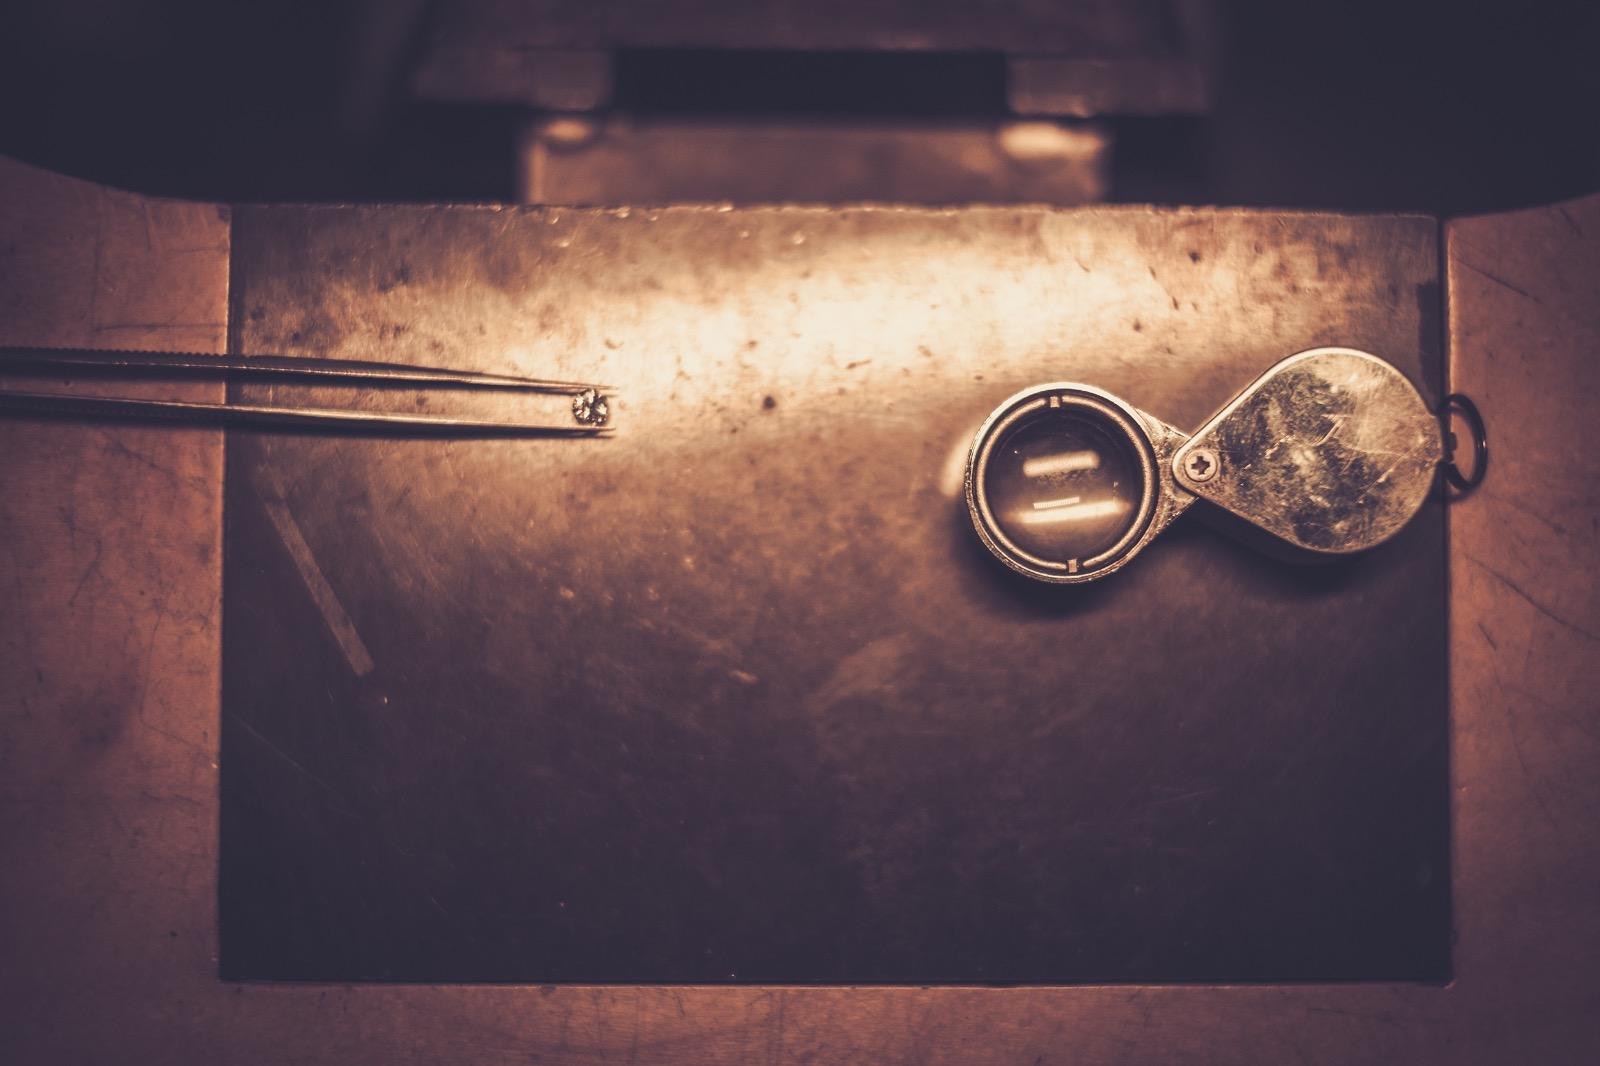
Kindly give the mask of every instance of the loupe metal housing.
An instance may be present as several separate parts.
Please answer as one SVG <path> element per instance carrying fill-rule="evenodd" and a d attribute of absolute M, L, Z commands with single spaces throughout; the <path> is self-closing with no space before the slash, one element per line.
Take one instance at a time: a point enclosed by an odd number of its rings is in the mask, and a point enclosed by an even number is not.
<path fill-rule="evenodd" d="M 1100 389 L 1068 381 L 1026 388 L 1001 404 L 979 428 L 969 452 L 965 481 L 968 509 L 977 534 L 990 552 L 1011 569 L 1044 582 L 1071 584 L 1103 578 L 1126 564 L 1171 522 L 1201 498 L 1306 553 L 1335 556 L 1366 550 L 1392 537 L 1414 517 L 1430 493 L 1443 450 L 1440 425 L 1410 382 L 1392 365 L 1368 353 L 1346 348 L 1321 348 L 1293 355 L 1276 364 L 1190 435 Z"/>

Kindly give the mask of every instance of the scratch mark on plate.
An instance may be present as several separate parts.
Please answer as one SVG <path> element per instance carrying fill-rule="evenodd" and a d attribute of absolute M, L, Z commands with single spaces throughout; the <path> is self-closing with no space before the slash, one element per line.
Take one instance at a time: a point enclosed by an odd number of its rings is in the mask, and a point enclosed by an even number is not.
<path fill-rule="evenodd" d="M 321 569 L 297 522 L 270 474 L 263 472 L 257 477 L 257 487 L 268 516 L 292 559 L 307 589 L 354 674 L 363 678 L 374 670 L 375 663 L 353 623 Z"/>

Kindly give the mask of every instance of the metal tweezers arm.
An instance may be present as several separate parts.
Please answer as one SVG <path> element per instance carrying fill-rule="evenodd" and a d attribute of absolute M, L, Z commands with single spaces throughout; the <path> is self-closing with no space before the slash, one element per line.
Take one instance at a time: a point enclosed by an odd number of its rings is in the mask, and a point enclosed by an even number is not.
<path fill-rule="evenodd" d="M 297 428 L 396 429 L 414 432 L 516 435 L 605 435 L 611 433 L 609 386 L 539 379 L 504 374 L 350 360 L 87 349 L 0 347 L 0 369 L 25 369 L 81 373 L 102 372 L 155 375 L 173 372 L 221 375 L 237 374 L 372 385 L 513 390 L 572 396 L 571 422 L 506 422 L 427 415 L 399 414 L 339 409 L 90 396 L 70 393 L 0 391 L 0 411 L 48 413 L 127 418 L 157 418 L 191 422 Z"/>

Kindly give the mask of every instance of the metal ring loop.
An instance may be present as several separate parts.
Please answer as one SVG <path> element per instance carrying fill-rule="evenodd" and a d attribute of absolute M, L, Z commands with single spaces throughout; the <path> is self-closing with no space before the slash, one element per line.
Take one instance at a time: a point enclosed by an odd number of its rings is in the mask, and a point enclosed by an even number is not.
<path fill-rule="evenodd" d="M 1445 398 L 1440 409 L 1440 418 L 1446 443 L 1447 453 L 1441 464 L 1444 475 L 1449 484 L 1463 495 L 1472 491 L 1484 480 L 1489 460 L 1489 445 L 1484 421 L 1475 403 L 1463 393 L 1452 393 Z M 1451 413 L 1459 413 L 1465 419 L 1472 434 L 1473 464 L 1470 478 L 1463 475 L 1456 461 L 1456 439 L 1451 427 Z"/>

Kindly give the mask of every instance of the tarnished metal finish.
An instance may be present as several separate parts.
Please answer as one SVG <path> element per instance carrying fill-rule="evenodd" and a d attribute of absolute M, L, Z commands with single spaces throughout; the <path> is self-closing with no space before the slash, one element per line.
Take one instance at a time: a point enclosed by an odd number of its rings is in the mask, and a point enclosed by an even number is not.
<path fill-rule="evenodd" d="M 1600 417 L 1600 199 L 1599 195 L 1527 211 L 1451 222 L 1446 231 L 1452 388 L 1474 398 L 1494 438 L 1494 458 L 1484 485 L 1450 510 L 1451 641 L 1458 979 L 1444 1016 L 1459 1055 L 1488 1063 L 1513 1061 L 1590 1062 L 1600 1059 L 1600 853 L 1595 815 L 1600 806 L 1600 604 L 1595 575 L 1600 572 L 1600 453 L 1581 439 Z"/>
<path fill-rule="evenodd" d="M 1436 230 L 1428 220 L 1142 210 L 246 208 L 236 214 L 233 339 L 238 350 L 296 350 L 616 383 L 619 432 L 608 441 L 404 441 L 237 434 L 229 445 L 222 863 L 223 971 L 233 977 L 739 982 L 1442 978 L 1448 971 L 1442 520 L 1437 508 L 1393 550 L 1315 570 L 1273 565 L 1205 530 L 1172 530 L 1107 590 L 1059 590 L 1016 579 L 974 542 L 962 497 L 962 466 L 973 429 L 1001 398 L 1034 381 L 1087 380 L 1177 424 L 1195 424 L 1289 350 L 1345 339 L 1391 353 L 1423 381 L 1437 376 Z"/>
<path fill-rule="evenodd" d="M 1600 197 L 1545 209 L 1452 224 L 1448 235 L 1453 382 L 1480 400 L 1496 434 L 1496 470 L 1480 492 L 1453 509 L 1451 525 L 1456 964 L 1449 986 L 1362 984 L 1209 987 L 937 988 L 472 987 L 239 984 L 216 979 L 218 544 L 220 435 L 208 430 L 15 423 L 0 425 L 5 462 L 0 464 L 0 766 L 0 1058 L 8 1062 L 169 1061 L 356 1063 L 631 1061 L 681 1064 L 1070 1061 L 1106 1066 L 1162 1059 L 1235 1063 L 1379 1061 L 1494 1066 L 1510 1062 L 1593 1062 L 1600 1042 L 1600 919 L 1593 811 L 1599 803 L 1593 693 L 1600 690 L 1600 602 L 1580 576 L 1600 568 L 1592 511 L 1595 455 L 1567 446 L 1571 427 L 1595 422 L 1600 315 L 1591 281 L 1600 270 Z M 0 332 L 8 343 L 220 347 L 227 236 L 212 207 L 151 202 L 0 162 Z M 1230 327 L 1213 317 L 1216 339 L 1245 344 L 1260 321 Z M 1277 253 L 1311 255 L 1292 220 Z M 1382 287 L 1342 303 L 1348 327 Z M 1179 413 L 1196 425 L 1228 392 Z M 1339 320 L 1310 325 L 1333 342 Z M 1372 327 L 1359 344 L 1388 352 Z M 1124 577 L 1160 564 L 1157 550 Z"/>
<path fill-rule="evenodd" d="M 1276 365 L 1198 430 L 1174 457 L 1177 480 L 1202 498 L 1300 548 L 1320 553 L 1341 554 L 1365 550 L 1391 538 L 1416 515 L 1435 483 L 1441 448 L 1440 426 L 1409 381 L 1390 364 L 1363 352 L 1334 347 L 1300 353 Z M 1188 468 L 1199 448 L 1215 455 L 1216 470 Z"/>
<path fill-rule="evenodd" d="M 528 123 L 519 152 L 520 200 L 531 203 L 607 203 L 730 202 L 739 204 L 896 202 L 939 205 L 959 203 L 1045 203 L 1068 206 L 1103 201 L 1110 182 L 1111 140 L 1104 126 L 1091 123 L 896 120 L 687 118 L 611 116 L 563 116 Z"/>
<path fill-rule="evenodd" d="M 1183 469 L 1186 482 L 1193 482 L 1197 483 L 1207 481 L 1216 476 L 1219 461 L 1216 452 L 1209 448 L 1201 447 L 1190 451 L 1184 456 Z"/>
<path fill-rule="evenodd" d="M 1197 498 L 1178 481 L 1173 471 L 1173 464 L 1177 451 L 1189 439 L 1188 435 L 1147 412 L 1139 411 L 1140 415 L 1149 430 L 1156 455 L 1161 499 L 1146 543 L 1187 510 Z"/>
<path fill-rule="evenodd" d="M 188 1025 L 217 1032 L 227 999 L 215 980 L 215 858 L 221 566 L 222 434 L 216 430 L 128 424 L 97 425 L 53 419 L 0 419 L 0 958 L 0 1062 L 30 1063 L 194 1057 L 172 1034 Z M 229 242 L 229 212 L 215 205 L 160 201 L 95 186 L 0 159 L 0 344 L 224 350 Z M 73 382 L 72 391 L 91 396 L 105 391 L 198 401 L 222 400 L 221 381 Z M 240 1032 L 217 1043 L 253 1042 Z"/>

